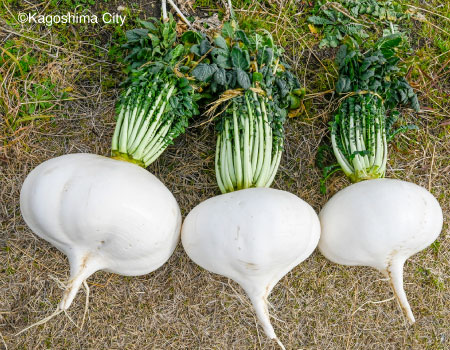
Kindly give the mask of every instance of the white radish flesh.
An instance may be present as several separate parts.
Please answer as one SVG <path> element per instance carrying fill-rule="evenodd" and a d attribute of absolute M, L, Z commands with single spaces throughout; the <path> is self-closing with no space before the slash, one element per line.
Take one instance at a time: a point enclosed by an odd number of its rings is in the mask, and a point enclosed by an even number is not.
<path fill-rule="evenodd" d="M 281 345 L 270 322 L 266 299 L 278 281 L 293 268 L 308 257 L 316 247 L 320 236 L 320 225 L 317 214 L 308 204 L 293 194 L 283 191 L 267 188 L 251 188 L 217 196 L 204 201 L 191 211 L 184 221 L 181 235 L 183 247 L 190 258 L 196 263 L 207 270 L 230 278 L 242 286 L 248 295 L 256 312 L 257 317 L 268 337 L 276 340 Z"/>
<path fill-rule="evenodd" d="M 415 321 L 403 287 L 403 267 L 406 260 L 411 256 L 427 247 L 438 237 L 443 225 L 443 219 L 442 210 L 437 201 L 426 189 L 412 183 L 391 179 L 377 179 L 356 183 L 342 190 L 332 197 L 319 214 L 322 230 L 319 248 L 322 254 L 330 260 L 338 264 L 349 265 L 369 266 L 377 269 L 388 277 L 401 307 L 411 324 Z"/>
<path fill-rule="evenodd" d="M 181 215 L 177 202 L 169 190 L 153 175 L 137 165 L 92 154 L 70 154 L 49 160 L 41 164 L 30 173 L 23 184 L 20 197 L 20 205 L 23 218 L 33 232 L 53 245 L 68 257 L 70 265 L 70 279 L 58 309 L 65 310 L 70 306 L 83 281 L 95 272 L 101 270 L 129 276 L 143 275 L 155 270 L 165 263 L 172 254 L 178 242 L 181 223 Z"/>

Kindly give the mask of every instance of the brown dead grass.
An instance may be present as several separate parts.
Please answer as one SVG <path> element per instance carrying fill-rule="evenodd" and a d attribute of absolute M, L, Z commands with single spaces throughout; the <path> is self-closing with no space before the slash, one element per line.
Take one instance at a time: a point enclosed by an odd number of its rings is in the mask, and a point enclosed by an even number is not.
<path fill-rule="evenodd" d="M 25 176 L 42 161 L 67 153 L 86 152 L 108 155 L 114 120 L 114 104 L 119 90 L 101 89 L 101 80 L 109 73 L 106 62 L 93 67 L 80 64 L 77 69 L 56 57 L 54 63 L 42 74 L 50 74 L 60 85 L 71 84 L 73 69 L 79 77 L 89 76 L 86 81 L 78 79 L 75 87 L 82 98 L 62 104 L 63 108 L 52 121 L 39 120 L 26 124 L 19 135 L 0 135 L 9 141 L 1 147 L 0 164 L 0 348 L 23 349 L 278 349 L 277 345 L 267 340 L 257 322 L 249 301 L 242 290 L 236 283 L 201 269 L 188 259 L 180 244 L 167 264 L 149 275 L 132 278 L 101 272 L 94 274 L 88 281 L 91 293 L 87 318 L 83 329 L 79 329 L 63 314 L 17 337 L 14 333 L 52 313 L 62 294 L 62 283 L 68 279 L 68 263 L 64 255 L 31 232 L 21 218 L 19 207 L 19 191 Z M 421 129 L 401 136 L 391 146 L 387 176 L 407 180 L 429 188 L 438 199 L 444 210 L 444 229 L 438 240 L 440 246 L 427 249 L 408 260 L 405 269 L 405 288 L 417 320 L 415 325 L 409 326 L 392 295 L 389 285 L 376 270 L 363 267 L 349 267 L 332 264 L 317 252 L 283 278 L 270 296 L 272 321 L 278 336 L 288 349 L 448 349 L 450 342 L 450 298 L 449 287 L 450 245 L 448 224 L 450 217 L 450 141 L 448 128 L 436 121 L 438 116 L 430 111 L 416 114 L 406 110 L 403 117 L 407 122 L 414 121 Z M 287 142 L 281 165 L 273 187 L 289 191 L 303 198 L 318 211 L 331 195 L 348 184 L 343 176 L 334 176 L 328 183 L 329 193 L 325 196 L 320 194 L 318 184 L 320 173 L 314 163 L 316 152 L 327 132 L 331 95 L 316 95 L 309 100 L 310 115 L 288 121 L 286 130 Z M 201 201 L 218 194 L 214 172 L 214 130 L 211 124 L 191 128 L 148 169 L 165 183 L 178 200 L 184 216 Z M 304 43 L 292 59 L 308 88 L 315 85 L 314 77 L 321 65 Z M 85 291 L 81 289 L 68 313 L 78 326 L 83 316 Z M 448 119 L 450 107 L 448 100 L 438 112 Z M 423 94 L 420 99 L 424 107 L 436 107 Z M 86 71 L 100 68 L 104 70 L 93 76 Z M 77 56 L 67 53 L 66 60 L 76 60 Z M 431 66 L 429 73 L 437 72 L 439 68 Z M 292 36 L 293 45 L 300 43 Z M 282 17 L 278 26 L 283 27 Z"/>

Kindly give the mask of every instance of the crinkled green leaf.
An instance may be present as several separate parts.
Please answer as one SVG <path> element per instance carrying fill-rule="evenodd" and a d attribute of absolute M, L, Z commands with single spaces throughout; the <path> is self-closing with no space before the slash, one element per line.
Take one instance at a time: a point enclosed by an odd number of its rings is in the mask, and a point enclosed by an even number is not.
<path fill-rule="evenodd" d="M 340 93 L 347 92 L 349 91 L 351 84 L 351 82 L 349 78 L 341 75 L 336 83 L 335 90 L 336 88 L 336 92 Z"/>
<path fill-rule="evenodd" d="M 149 33 L 147 29 L 144 29 L 138 28 L 136 29 L 128 30 L 126 33 L 126 37 L 129 42 L 133 42 L 141 40 L 142 38 L 146 38 L 148 33 Z"/>
<path fill-rule="evenodd" d="M 217 66 L 216 65 L 212 65 L 201 63 L 200 63 L 193 69 L 192 74 L 195 78 L 201 81 L 205 82 L 209 80 L 217 70 Z"/>
<path fill-rule="evenodd" d="M 220 67 L 224 68 L 228 68 L 230 67 L 229 56 L 228 51 L 218 48 L 213 48 L 212 52 L 211 50 L 211 55 L 213 59 L 214 63 L 215 63 Z"/>
<path fill-rule="evenodd" d="M 375 69 L 370 69 L 368 70 L 367 70 L 363 73 L 361 74 L 360 79 L 363 80 L 367 80 L 375 75 Z"/>
<path fill-rule="evenodd" d="M 226 41 L 223 37 L 219 35 L 220 36 L 218 36 L 214 38 L 214 42 L 216 46 L 225 50 L 228 50 L 228 46 Z"/>
<path fill-rule="evenodd" d="M 247 73 L 243 70 L 239 68 L 237 68 L 236 73 L 236 78 L 238 83 L 242 88 L 247 89 L 251 87 L 251 82 L 249 77 Z"/>
<path fill-rule="evenodd" d="M 202 56 L 206 54 L 211 48 L 211 44 L 210 44 L 209 40 L 205 39 L 201 41 L 200 46 L 200 55 Z"/>
<path fill-rule="evenodd" d="M 221 67 L 220 66 L 214 74 L 214 81 L 219 85 L 226 85 L 227 82 L 225 69 Z"/>
<path fill-rule="evenodd" d="M 316 25 L 321 25 L 334 24 L 334 22 L 327 19 L 323 17 L 315 16 L 311 16 L 309 17 L 308 18 L 308 22 L 309 22 Z"/>
<path fill-rule="evenodd" d="M 232 48 L 231 55 L 231 59 L 233 67 L 238 68 L 244 70 L 244 71 L 248 69 L 250 65 L 250 61 L 249 59 L 242 50 L 242 49 L 236 46 Z"/>

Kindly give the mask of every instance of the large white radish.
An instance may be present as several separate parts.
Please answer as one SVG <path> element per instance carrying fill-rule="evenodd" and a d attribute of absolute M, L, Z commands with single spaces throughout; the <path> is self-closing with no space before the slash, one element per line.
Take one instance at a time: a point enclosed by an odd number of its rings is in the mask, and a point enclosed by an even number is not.
<path fill-rule="evenodd" d="M 322 230 L 319 249 L 324 256 L 335 263 L 346 265 L 370 266 L 376 268 L 389 278 L 392 287 L 401 307 L 412 324 L 415 320 L 403 287 L 403 267 L 406 260 L 411 256 L 427 247 L 438 237 L 443 225 L 443 217 L 442 210 L 437 200 L 425 189 L 412 183 L 393 179 L 377 179 L 356 183 L 340 191 L 330 199 L 319 214 Z"/>
<path fill-rule="evenodd" d="M 190 258 L 196 263 L 207 270 L 230 278 L 240 284 L 248 295 L 254 307 L 258 319 L 268 337 L 275 340 L 281 345 L 270 322 L 266 299 L 278 281 L 293 268 L 308 257 L 316 247 L 320 236 L 320 224 L 317 215 L 310 205 L 291 193 L 268 188 L 251 188 L 221 195 L 208 199 L 197 206 L 189 213 L 184 222 L 181 235 L 183 247 Z"/>
<path fill-rule="evenodd" d="M 44 161 L 28 175 L 22 187 L 20 198 L 20 205 L 23 218 L 34 233 L 52 244 L 67 256 L 70 264 L 70 279 L 58 309 L 65 310 L 70 306 L 82 283 L 96 271 L 102 270 L 128 276 L 134 276 L 146 274 L 157 269 L 167 261 L 173 252 L 179 240 L 181 221 L 181 214 L 177 203 L 171 192 L 153 175 L 144 169 L 134 164 L 92 154 L 70 154 Z"/>

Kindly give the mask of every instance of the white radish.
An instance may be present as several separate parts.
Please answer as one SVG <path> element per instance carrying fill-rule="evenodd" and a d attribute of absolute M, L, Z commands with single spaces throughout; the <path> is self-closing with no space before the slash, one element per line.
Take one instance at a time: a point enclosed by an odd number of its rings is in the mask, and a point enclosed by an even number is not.
<path fill-rule="evenodd" d="M 27 177 L 22 187 L 20 198 L 20 205 L 23 218 L 34 233 L 52 244 L 67 256 L 70 264 L 70 279 L 58 308 L 60 310 L 68 309 L 81 285 L 88 277 L 98 270 L 102 270 L 128 276 L 143 275 L 155 270 L 165 263 L 172 254 L 178 242 L 181 224 L 181 214 L 177 203 L 171 192 L 153 175 L 144 169 L 134 164 L 92 154 L 69 154 L 46 161 L 34 169 Z"/>
<path fill-rule="evenodd" d="M 275 340 L 284 348 L 278 339 L 270 322 L 266 299 L 278 281 L 293 268 L 308 257 L 316 247 L 320 236 L 320 224 L 317 215 L 310 205 L 291 193 L 268 188 L 251 188 L 216 196 L 201 203 L 190 212 L 184 221 L 181 235 L 183 247 L 190 258 L 196 263 L 207 270 L 230 278 L 242 286 L 252 302 L 257 317 L 268 337 Z"/>
<path fill-rule="evenodd" d="M 437 200 L 425 189 L 412 183 L 393 179 L 377 179 L 356 183 L 340 191 L 329 200 L 320 213 L 320 217 L 322 232 L 319 244 L 319 249 L 324 256 L 335 263 L 346 265 L 370 266 L 379 270 L 388 278 L 399 303 L 411 324 L 415 321 L 403 287 L 403 267 L 406 260 L 414 254 L 429 246 L 438 236 L 443 226 L 443 217 L 442 210 Z"/>

